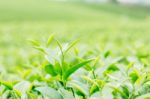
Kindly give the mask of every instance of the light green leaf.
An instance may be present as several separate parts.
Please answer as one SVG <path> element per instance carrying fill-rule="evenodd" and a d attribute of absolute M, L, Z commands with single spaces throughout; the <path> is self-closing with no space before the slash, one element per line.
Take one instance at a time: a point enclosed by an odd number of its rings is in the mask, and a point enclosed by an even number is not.
<path fill-rule="evenodd" d="M 41 52 L 45 54 L 47 54 L 47 53 L 44 48 L 40 47 L 33 47 L 36 49 Z"/>
<path fill-rule="evenodd" d="M 27 81 L 23 81 L 18 83 L 13 87 L 13 91 L 14 90 L 19 94 L 23 95 L 24 94 L 29 90 L 30 90 L 31 85 L 32 84 Z"/>
<path fill-rule="evenodd" d="M 80 86 L 77 84 L 73 83 L 69 84 L 74 88 L 72 89 L 75 89 L 77 94 L 81 96 L 85 96 L 89 93 L 85 92 L 87 91 L 85 90 Z"/>
<path fill-rule="evenodd" d="M 80 40 L 76 40 L 70 44 L 69 45 L 67 48 L 66 50 L 65 48 L 65 53 L 67 53 L 76 43 Z"/>
<path fill-rule="evenodd" d="M 130 63 L 129 63 L 127 67 L 127 71 L 134 66 L 134 63 L 132 62 Z"/>
<path fill-rule="evenodd" d="M 49 87 L 39 87 L 35 88 L 35 90 L 39 91 L 44 98 L 45 99 L 63 99 L 61 95 L 54 89 Z"/>
<path fill-rule="evenodd" d="M 62 88 L 60 89 L 59 90 L 60 94 L 62 95 L 63 99 L 75 99 L 75 98 L 71 92 Z"/>
<path fill-rule="evenodd" d="M 150 93 L 149 93 L 142 95 L 135 98 L 136 99 L 150 99 Z"/>
<path fill-rule="evenodd" d="M 41 45 L 40 44 L 38 41 L 33 40 L 29 40 L 32 45 L 37 47 Z"/>
<path fill-rule="evenodd" d="M 29 99 L 38 99 L 36 95 L 32 93 L 28 92 L 27 92 Z"/>
<path fill-rule="evenodd" d="M 127 97 L 126 93 L 122 92 L 119 88 L 112 86 L 110 87 L 112 88 L 114 93 L 118 93 L 121 95 L 122 99 L 128 99 L 128 95 Z M 117 94 L 113 94 L 115 95 Z"/>
<path fill-rule="evenodd" d="M 52 41 L 54 37 L 53 33 L 52 36 L 51 34 L 47 41 L 46 46 L 48 47 Z"/>
<path fill-rule="evenodd" d="M 1 99 L 8 99 L 8 97 L 10 94 L 10 90 L 5 91 L 2 95 L 1 97 L 0 95 Z"/>

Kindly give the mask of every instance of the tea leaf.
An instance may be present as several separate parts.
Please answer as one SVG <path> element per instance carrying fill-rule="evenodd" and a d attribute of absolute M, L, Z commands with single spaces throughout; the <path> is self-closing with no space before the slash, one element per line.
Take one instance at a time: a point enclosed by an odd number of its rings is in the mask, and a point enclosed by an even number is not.
<path fill-rule="evenodd" d="M 134 71 L 130 73 L 129 76 L 131 78 L 131 82 L 134 83 L 138 80 L 139 76 L 138 72 L 136 71 Z"/>
<path fill-rule="evenodd" d="M 67 70 L 66 71 L 64 75 L 63 76 L 64 80 L 67 80 L 67 78 L 80 68 L 87 64 L 88 63 L 94 60 L 92 59 L 88 60 L 87 60 L 75 65 L 71 67 Z"/>
<path fill-rule="evenodd" d="M 57 74 L 57 73 L 53 65 L 51 64 L 49 64 L 45 66 L 45 71 L 51 75 L 54 76 L 58 75 Z"/>
<path fill-rule="evenodd" d="M 46 46 L 48 47 L 52 41 L 54 37 L 53 33 L 52 36 L 51 34 L 47 41 Z"/>
<path fill-rule="evenodd" d="M 63 99 L 61 95 L 54 89 L 49 87 L 39 87 L 35 88 L 35 90 L 39 91 L 44 98 L 45 99 Z"/>
<path fill-rule="evenodd" d="M 95 84 L 94 83 L 90 89 L 90 95 L 91 95 L 96 92 L 99 91 L 99 87 Z"/>
<path fill-rule="evenodd" d="M 76 43 L 80 40 L 76 40 L 70 44 L 69 45 L 67 49 L 65 49 L 65 53 L 67 53 Z"/>
<path fill-rule="evenodd" d="M 40 44 L 38 41 L 33 40 L 29 40 L 32 45 L 37 47 L 41 45 Z"/>

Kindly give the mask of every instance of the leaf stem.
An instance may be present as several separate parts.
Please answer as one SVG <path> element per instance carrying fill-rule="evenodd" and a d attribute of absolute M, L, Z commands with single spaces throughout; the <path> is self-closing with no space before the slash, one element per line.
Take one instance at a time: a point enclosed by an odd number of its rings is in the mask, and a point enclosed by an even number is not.
<path fill-rule="evenodd" d="M 94 70 L 92 70 L 92 72 L 94 79 L 96 79 L 96 75 Z"/>

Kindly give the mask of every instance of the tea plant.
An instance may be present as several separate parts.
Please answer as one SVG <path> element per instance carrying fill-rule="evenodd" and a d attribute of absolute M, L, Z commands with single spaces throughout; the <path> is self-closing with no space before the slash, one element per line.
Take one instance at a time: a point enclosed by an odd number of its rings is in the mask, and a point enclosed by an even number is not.
<path fill-rule="evenodd" d="M 109 50 L 101 52 L 98 49 L 90 51 L 84 49 L 84 53 L 75 47 L 75 45 L 79 40 L 69 43 L 65 44 L 61 44 L 57 39 L 56 40 L 52 34 L 47 40 L 46 44 L 40 44 L 40 42 L 31 40 L 31 42 L 34 48 L 42 52 L 45 57 L 44 63 L 38 64 L 30 64 L 34 66 L 28 66 L 24 69 L 19 69 L 20 71 L 18 79 L 12 81 L 8 81 L 4 80 L 3 74 L 0 81 L 0 98 L 3 99 L 150 99 L 150 71 L 148 59 L 149 55 L 144 57 L 140 57 L 136 54 L 132 56 L 126 56 L 112 57 Z"/>

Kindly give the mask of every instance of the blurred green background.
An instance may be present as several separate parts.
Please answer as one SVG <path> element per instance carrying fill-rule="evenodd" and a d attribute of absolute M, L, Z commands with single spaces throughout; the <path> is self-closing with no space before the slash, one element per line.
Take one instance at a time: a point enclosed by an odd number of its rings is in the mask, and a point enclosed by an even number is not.
<path fill-rule="evenodd" d="M 150 47 L 150 7 L 148 6 L 124 5 L 118 4 L 104 3 L 106 4 L 96 3 L 74 2 L 63 2 L 47 0 L 0 0 L 0 65 L 1 69 L 5 68 L 8 70 L 10 70 L 16 66 L 21 66 L 27 63 L 32 59 L 33 61 L 40 60 L 40 57 L 36 57 L 37 52 L 33 49 L 28 40 L 35 39 L 40 41 L 44 41 L 49 35 L 53 33 L 61 42 L 67 42 L 76 39 L 80 38 L 80 44 L 85 44 L 91 48 L 99 47 L 103 50 L 107 49 L 111 50 L 114 54 L 119 55 L 135 53 L 129 50 L 133 48 L 135 51 L 143 55 L 149 53 Z"/>

